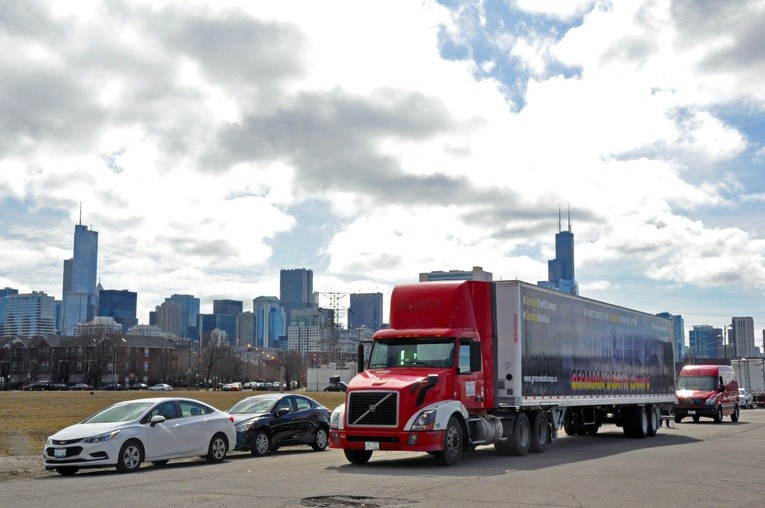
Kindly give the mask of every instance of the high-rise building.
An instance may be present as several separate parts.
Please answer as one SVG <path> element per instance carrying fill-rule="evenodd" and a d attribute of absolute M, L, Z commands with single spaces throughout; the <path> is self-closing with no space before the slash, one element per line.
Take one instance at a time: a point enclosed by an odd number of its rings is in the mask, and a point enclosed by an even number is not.
<path fill-rule="evenodd" d="M 290 315 L 293 310 L 301 310 L 315 308 L 314 302 L 313 283 L 313 270 L 299 268 L 301 269 L 282 269 L 280 272 L 280 294 L 279 298 L 282 307 L 286 313 L 287 323 L 290 323 Z"/>
<path fill-rule="evenodd" d="M 180 337 L 183 321 L 182 309 L 173 303 L 165 302 L 155 308 L 156 324 L 163 332 L 172 334 L 178 337 Z"/>
<path fill-rule="evenodd" d="M 348 328 L 355 329 L 365 327 L 375 331 L 379 330 L 382 326 L 383 320 L 383 297 L 382 293 L 356 293 L 350 295 L 350 305 L 348 313 Z"/>
<path fill-rule="evenodd" d="M 236 343 L 238 347 L 249 346 L 255 346 L 255 314 L 250 311 L 245 311 L 236 316 Z"/>
<path fill-rule="evenodd" d="M 223 299 L 225 300 L 213 300 L 213 314 L 217 314 L 226 315 L 236 316 L 243 312 L 243 301 L 229 300 Z"/>
<path fill-rule="evenodd" d="M 229 342 L 229 346 L 235 346 L 236 326 L 236 316 L 217 314 L 198 314 L 198 320 L 199 338 L 201 347 L 207 347 L 211 344 L 217 344 L 220 337 L 225 336 Z M 219 330 L 223 335 L 219 333 L 212 333 Z M 214 335 L 215 340 L 212 339 Z"/>
<path fill-rule="evenodd" d="M 579 294 L 578 284 L 575 278 L 574 249 L 574 236 L 572 232 L 570 210 L 568 216 L 568 230 L 564 231 L 562 229 L 561 213 L 559 208 L 558 227 L 558 232 L 555 236 L 555 259 L 548 261 L 548 280 L 537 282 L 541 286 L 559 290 L 563 292 L 574 294 Z"/>
<path fill-rule="evenodd" d="M 303 357 L 312 352 L 327 351 L 331 337 L 332 326 L 331 325 L 332 319 L 331 314 L 321 309 L 306 309 L 302 310 L 293 310 L 291 319 L 288 329 L 287 339 L 288 343 L 288 350 L 292 351 L 296 351 Z"/>
<path fill-rule="evenodd" d="M 4 312 L 2 319 L 4 321 L 3 336 L 37 336 L 54 333 L 56 322 L 56 308 L 55 299 L 42 292 L 33 292 L 29 294 L 11 294 L 5 297 Z"/>
<path fill-rule="evenodd" d="M 0 337 L 4 335 L 5 317 L 6 299 L 7 296 L 18 294 L 18 290 L 11 288 L 7 287 L 0 290 Z"/>
<path fill-rule="evenodd" d="M 101 290 L 98 294 L 98 316 L 107 317 L 111 317 L 122 326 L 122 332 L 125 333 L 132 327 L 138 324 L 137 315 L 137 293 L 126 290 Z"/>
<path fill-rule="evenodd" d="M 165 302 L 174 304 L 181 309 L 182 317 L 182 321 L 180 337 L 195 340 L 199 340 L 198 319 L 200 311 L 200 299 L 192 295 L 180 294 L 173 294 L 172 296 L 165 299 Z"/>
<path fill-rule="evenodd" d="M 71 259 L 64 261 L 62 320 L 62 334 L 67 335 L 72 335 L 75 324 L 90 321 L 95 317 L 98 308 L 96 287 L 97 279 L 98 233 L 79 223 L 75 228 L 73 255 Z"/>
<path fill-rule="evenodd" d="M 278 298 L 274 296 L 261 296 L 253 299 L 253 312 L 255 315 L 255 336 L 254 343 L 257 347 L 266 348 L 271 348 L 280 342 L 280 338 L 286 335 L 286 316 Z"/>
<path fill-rule="evenodd" d="M 684 361 L 685 354 L 684 339 L 684 321 L 681 315 L 673 315 L 668 312 L 658 313 L 657 316 L 673 320 L 674 327 L 674 360 L 676 363 L 680 363 Z"/>
<path fill-rule="evenodd" d="M 689 331 L 689 355 L 694 358 L 720 358 L 724 356 L 722 353 L 723 349 L 723 339 L 722 328 L 715 328 L 709 325 L 694 325 L 692 330 Z"/>
<path fill-rule="evenodd" d="M 729 343 L 732 347 L 732 354 L 734 358 L 749 358 L 754 357 L 755 350 L 754 341 L 754 323 L 752 317 L 732 317 L 732 322 L 729 335 Z"/>

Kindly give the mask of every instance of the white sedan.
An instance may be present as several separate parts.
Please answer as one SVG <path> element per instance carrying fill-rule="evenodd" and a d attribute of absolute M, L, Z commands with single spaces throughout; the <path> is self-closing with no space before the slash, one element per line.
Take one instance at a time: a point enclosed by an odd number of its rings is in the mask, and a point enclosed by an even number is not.
<path fill-rule="evenodd" d="M 99 412 L 82 422 L 63 429 L 47 439 L 43 451 L 45 470 L 56 470 L 60 475 L 72 475 L 82 468 L 116 467 L 119 472 L 126 473 L 137 471 L 144 461 L 149 461 L 158 466 L 164 465 L 171 459 L 200 456 L 211 462 L 221 462 L 236 443 L 236 433 L 232 417 L 227 413 L 194 399 L 161 397 L 131 400 L 117 403 Z"/>
<path fill-rule="evenodd" d="M 148 388 L 149 391 L 171 391 L 173 390 L 173 386 L 163 383 L 158 383 Z"/>

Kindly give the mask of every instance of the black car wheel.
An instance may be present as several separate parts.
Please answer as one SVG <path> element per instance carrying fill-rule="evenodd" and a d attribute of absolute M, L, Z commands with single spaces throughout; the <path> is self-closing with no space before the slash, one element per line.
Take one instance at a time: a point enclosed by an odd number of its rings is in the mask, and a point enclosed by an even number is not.
<path fill-rule="evenodd" d="M 327 431 L 324 427 L 320 427 L 315 433 L 313 441 L 311 445 L 314 451 L 321 451 L 325 450 L 328 444 L 328 435 Z"/>
<path fill-rule="evenodd" d="M 252 438 L 252 445 L 250 451 L 253 456 L 264 456 L 270 451 L 271 447 L 271 439 L 267 432 L 261 429 L 254 431 Z"/>

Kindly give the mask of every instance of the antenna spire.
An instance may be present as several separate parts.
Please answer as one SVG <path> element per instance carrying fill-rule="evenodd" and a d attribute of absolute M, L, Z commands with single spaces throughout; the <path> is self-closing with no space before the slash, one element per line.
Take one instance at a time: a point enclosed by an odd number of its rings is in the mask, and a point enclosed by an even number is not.
<path fill-rule="evenodd" d="M 79 213 L 79 225 L 82 225 L 82 203 L 80 200 Z"/>
<path fill-rule="evenodd" d="M 561 225 L 561 208 L 559 204 L 559 213 L 558 222 L 558 226 L 559 234 L 562 230 Z"/>
<path fill-rule="evenodd" d="M 571 222 L 570 205 L 569 203 L 568 208 L 568 232 L 572 232 Z"/>

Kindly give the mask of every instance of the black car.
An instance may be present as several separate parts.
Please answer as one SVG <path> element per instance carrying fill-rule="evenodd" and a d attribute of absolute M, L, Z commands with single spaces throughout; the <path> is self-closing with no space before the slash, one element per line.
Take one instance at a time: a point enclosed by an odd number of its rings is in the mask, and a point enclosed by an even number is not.
<path fill-rule="evenodd" d="M 318 402 L 304 395 L 292 394 L 264 394 L 244 398 L 226 411 L 234 418 L 237 434 L 235 450 L 249 451 L 256 456 L 262 456 L 283 446 L 304 444 L 309 445 L 316 451 L 322 451 L 327 447 L 330 416 L 330 411 Z"/>
<path fill-rule="evenodd" d="M 336 383 L 331 383 L 326 387 L 325 387 L 323 391 L 330 391 L 337 392 L 341 391 L 343 392 L 347 391 L 347 384 L 343 382 L 334 382 Z"/>
<path fill-rule="evenodd" d="M 119 383 L 109 383 L 102 388 L 102 390 L 117 391 L 121 391 L 125 389 L 124 385 L 123 385 Z"/>

